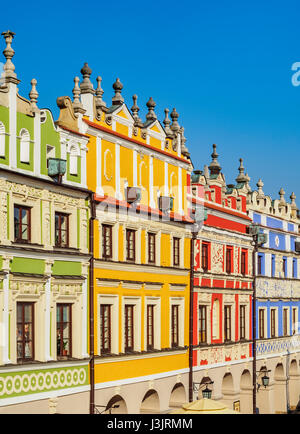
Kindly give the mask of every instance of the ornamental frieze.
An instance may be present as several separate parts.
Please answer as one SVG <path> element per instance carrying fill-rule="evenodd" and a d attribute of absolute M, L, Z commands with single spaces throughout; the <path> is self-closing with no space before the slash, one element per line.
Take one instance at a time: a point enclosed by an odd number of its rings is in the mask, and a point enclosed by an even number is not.
<path fill-rule="evenodd" d="M 212 272 L 215 273 L 222 273 L 223 271 L 224 256 L 224 252 L 223 245 L 221 244 L 213 243 L 211 247 L 211 256 Z"/>
<path fill-rule="evenodd" d="M 300 335 L 295 335 L 290 337 L 259 341 L 257 342 L 256 349 L 257 355 L 275 354 L 280 353 L 285 353 L 289 350 L 290 351 L 300 350 Z"/>
<path fill-rule="evenodd" d="M 51 286 L 53 293 L 55 293 L 58 297 L 58 295 L 71 296 L 76 296 L 80 293 L 82 292 L 82 285 L 80 284 L 65 284 L 53 283 Z"/>
<path fill-rule="evenodd" d="M 199 350 L 199 355 L 198 359 L 200 364 L 206 361 L 208 365 L 219 363 L 224 363 L 227 361 L 236 361 L 244 359 L 249 357 L 249 344 L 237 344 L 232 346 L 212 347 Z"/>
<path fill-rule="evenodd" d="M 300 297 L 300 282 L 296 280 L 285 280 L 277 279 L 279 280 L 272 279 L 268 279 L 258 278 L 256 282 L 256 293 L 257 297 L 272 298 L 285 298 L 296 297 L 296 298 Z"/>

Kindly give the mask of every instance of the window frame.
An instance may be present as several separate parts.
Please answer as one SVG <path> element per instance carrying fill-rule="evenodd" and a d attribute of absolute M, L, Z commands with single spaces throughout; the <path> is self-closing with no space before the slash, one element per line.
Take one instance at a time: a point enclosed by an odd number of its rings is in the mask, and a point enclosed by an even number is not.
<path fill-rule="evenodd" d="M 111 339 L 112 335 L 111 320 L 111 315 L 112 305 L 110 304 L 100 304 L 100 354 L 111 354 Z M 105 339 L 104 333 L 105 331 L 104 329 L 105 311 L 108 311 L 108 335 L 107 333 L 108 341 L 108 345 L 105 349 L 104 345 Z"/>
<path fill-rule="evenodd" d="M 275 338 L 277 336 L 276 329 L 276 310 L 275 308 L 271 308 L 270 311 L 270 336 L 271 338 Z"/>
<path fill-rule="evenodd" d="M 288 336 L 288 319 L 289 309 L 285 307 L 283 307 L 282 312 L 282 332 L 283 336 Z"/>
<path fill-rule="evenodd" d="M 134 351 L 134 311 L 135 305 L 131 304 L 125 304 L 124 307 L 124 349 L 125 353 Z M 128 325 L 129 323 L 128 319 L 130 318 L 131 324 L 131 337 L 129 333 L 128 334 L 129 329 Z M 128 312 L 130 312 L 130 316 L 129 317 Z M 129 345 L 129 340 L 131 343 L 131 345 Z"/>
<path fill-rule="evenodd" d="M 106 260 L 111 260 L 113 257 L 113 226 L 108 224 L 102 224 L 102 258 Z M 106 255 L 107 239 L 109 242 L 109 249 L 110 253 Z M 107 229 L 109 234 L 107 237 Z"/>
<path fill-rule="evenodd" d="M 198 337 L 199 343 L 207 343 L 207 306 L 205 305 L 199 305 L 198 308 Z"/>
<path fill-rule="evenodd" d="M 146 344 L 147 350 L 153 350 L 155 345 L 154 327 L 155 317 L 155 305 L 153 304 L 147 304 L 146 309 L 147 309 L 146 318 L 146 335 L 147 339 Z M 150 324 L 151 333 L 149 333 L 149 326 Z M 149 316 L 149 311 L 151 311 L 151 316 Z M 151 322 L 149 322 L 149 317 L 151 317 Z M 151 338 L 151 343 L 150 340 L 150 336 Z"/>
<path fill-rule="evenodd" d="M 15 220 L 15 211 L 18 207 L 19 214 L 18 212 L 18 218 L 19 220 L 18 224 L 19 234 L 21 234 L 21 238 L 17 238 L 16 235 L 16 222 L 14 221 L 14 242 L 21 243 L 30 243 L 31 241 L 31 207 L 21 205 L 17 204 L 14 204 L 14 218 Z M 22 238 L 22 210 L 26 210 L 28 223 L 26 224 L 27 228 L 27 237 L 26 239 Z"/>
<path fill-rule="evenodd" d="M 239 306 L 239 326 L 240 340 L 245 340 L 246 338 L 246 305 L 243 305 L 243 304 Z"/>
<path fill-rule="evenodd" d="M 209 269 L 209 243 L 205 242 L 202 242 L 201 249 L 201 267 L 203 271 L 203 272 L 207 272 Z"/>
<path fill-rule="evenodd" d="M 179 307 L 181 307 L 177 304 L 172 304 L 171 309 L 171 348 L 175 348 L 179 347 Z"/>
<path fill-rule="evenodd" d="M 62 247 L 66 248 L 69 247 L 69 214 L 64 213 L 57 211 L 55 211 L 55 247 Z M 66 245 L 62 245 L 61 238 L 61 231 L 62 233 L 61 224 L 61 217 L 65 217 L 66 219 L 66 230 L 63 231 L 66 232 Z M 59 218 L 59 226 L 57 229 L 56 223 L 56 219 L 57 215 Z M 59 240 L 57 243 L 56 238 L 57 230 L 59 235 Z"/>
<path fill-rule="evenodd" d="M 151 232 L 148 232 L 148 263 L 153 264 L 157 263 L 156 262 L 156 234 Z M 152 251 L 151 249 L 152 246 Z"/>
<path fill-rule="evenodd" d="M 232 320 L 231 311 L 231 305 L 225 305 L 224 308 L 224 342 L 230 342 L 231 340 L 231 331 L 232 333 L 231 326 L 231 318 Z M 229 312 L 229 316 L 228 314 Z"/>
<path fill-rule="evenodd" d="M 56 306 L 56 319 L 57 317 L 57 311 L 59 308 L 60 312 L 60 316 L 59 314 L 60 321 L 56 321 L 56 340 L 57 358 L 58 360 L 72 357 L 72 307 L 72 303 L 57 303 Z M 61 333 L 60 340 L 60 352 L 58 355 L 58 350 L 57 331 L 60 329 L 61 332 L 63 332 L 63 325 L 67 323 L 69 326 L 69 336 L 68 334 L 69 347 L 68 354 L 63 354 L 64 349 L 63 338 L 64 338 L 63 333 Z M 69 321 L 63 321 L 63 308 L 67 306 L 69 313 Z M 60 324 L 60 327 L 58 327 L 58 324 Z"/>
<path fill-rule="evenodd" d="M 178 237 L 173 237 L 173 266 L 180 266 L 180 238 Z"/>
<path fill-rule="evenodd" d="M 126 260 L 130 262 L 135 262 L 136 258 L 136 230 L 130 229 L 126 229 Z M 131 250 L 130 246 L 130 242 L 132 241 L 133 243 L 133 247 Z M 130 240 L 130 236 L 133 236 L 132 240 Z M 131 257 L 131 253 L 133 253 L 132 255 Z"/>
<path fill-rule="evenodd" d="M 35 359 L 35 322 L 34 307 L 35 303 L 31 302 L 17 301 L 17 320 L 16 322 L 17 326 L 16 330 L 18 334 L 18 327 L 21 323 L 22 329 L 22 339 L 18 339 L 18 336 L 16 336 L 17 352 L 17 363 L 22 363 L 36 360 Z M 29 324 L 27 323 L 31 324 L 32 335 L 30 340 L 26 341 L 24 329 L 25 329 L 25 324 Z M 25 323 L 25 306 L 30 306 L 31 310 L 31 321 Z M 26 350 L 25 345 L 26 347 L 26 342 L 31 342 L 31 357 L 25 357 Z M 22 342 L 22 357 L 18 357 L 18 342 Z M 18 308 L 22 306 L 22 319 L 20 323 L 18 320 Z"/>
<path fill-rule="evenodd" d="M 258 333 L 259 339 L 265 339 L 265 309 L 261 308 L 259 309 L 258 310 L 258 329 L 259 335 Z"/>
<path fill-rule="evenodd" d="M 226 257 L 225 266 L 225 270 L 227 274 L 232 274 L 232 270 L 233 260 L 232 262 L 233 248 L 228 246 L 226 248 Z"/>
<path fill-rule="evenodd" d="M 247 260 L 247 252 L 246 250 L 242 250 L 241 253 L 241 273 L 244 277 L 247 273 L 247 266 L 246 268 Z"/>

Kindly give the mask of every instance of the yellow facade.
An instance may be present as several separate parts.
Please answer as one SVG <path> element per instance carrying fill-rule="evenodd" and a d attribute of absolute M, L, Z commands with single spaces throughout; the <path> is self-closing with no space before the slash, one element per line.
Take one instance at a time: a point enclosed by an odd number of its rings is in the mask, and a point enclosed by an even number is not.
<path fill-rule="evenodd" d="M 87 187 L 95 193 L 96 209 L 96 219 L 94 223 L 94 339 L 96 404 L 107 405 L 101 391 L 109 387 L 124 387 L 133 383 L 137 387 L 156 376 L 173 378 L 174 386 L 178 380 L 177 375 L 179 371 L 188 372 L 189 316 L 190 221 L 187 215 L 187 203 L 186 198 L 187 176 L 191 169 L 190 161 L 181 149 L 182 135 L 179 125 L 173 121 L 174 131 L 164 129 L 149 107 L 149 115 L 144 123 L 133 116 L 121 98 L 110 107 L 99 107 L 99 101 L 91 89 L 81 99 L 85 113 L 79 115 L 79 130 L 89 137 L 87 156 Z M 129 186 L 140 189 L 141 197 L 132 205 L 127 202 L 126 190 Z M 173 207 L 170 211 L 159 210 L 159 196 L 173 197 Z M 134 260 L 128 259 L 128 231 L 134 231 Z M 109 232 L 108 248 L 104 230 Z M 126 312 L 131 311 L 130 324 Z M 133 347 L 128 351 L 129 340 Z M 134 335 L 128 338 L 128 332 Z"/>

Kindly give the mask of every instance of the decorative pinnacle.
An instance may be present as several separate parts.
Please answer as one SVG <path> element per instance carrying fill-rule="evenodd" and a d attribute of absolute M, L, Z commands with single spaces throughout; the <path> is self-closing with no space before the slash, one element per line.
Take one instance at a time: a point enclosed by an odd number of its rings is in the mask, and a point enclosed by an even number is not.
<path fill-rule="evenodd" d="M 15 35 L 15 33 L 11 31 L 7 31 L 2 33 L 3 36 L 7 45 L 3 52 L 3 53 L 6 58 L 6 62 L 3 68 L 4 70 L 4 77 L 6 82 L 11 82 L 17 84 L 21 81 L 17 79 L 17 76 L 15 72 L 14 73 L 15 67 L 11 60 L 15 53 L 11 46 L 12 41 Z"/>
<path fill-rule="evenodd" d="M 79 81 L 80 81 L 79 77 L 75 77 L 74 80 L 74 87 L 72 91 L 73 95 L 73 108 L 75 113 L 82 112 L 84 111 L 82 104 L 80 100 L 81 91 L 79 85 Z"/>
<path fill-rule="evenodd" d="M 115 92 L 115 96 L 112 99 L 112 104 L 115 105 L 120 105 L 124 103 L 124 99 L 121 94 L 121 92 L 123 88 L 123 84 L 121 83 L 119 78 L 117 78 L 115 82 L 112 86 Z"/>
<path fill-rule="evenodd" d="M 154 121 L 158 118 L 157 117 L 155 113 L 154 110 L 156 106 L 156 104 L 151 96 L 146 104 L 146 105 L 148 108 L 148 113 L 146 115 L 146 119 L 149 121 Z"/>
<path fill-rule="evenodd" d="M 240 165 L 238 169 L 239 170 L 239 174 L 236 179 L 236 182 L 240 183 L 243 182 L 247 182 L 247 178 L 245 174 L 244 173 L 243 159 L 241 158 L 238 160 L 240 161 Z"/>
<path fill-rule="evenodd" d="M 263 181 L 261 179 L 261 177 L 256 184 L 258 188 L 258 197 L 264 197 L 264 193 L 262 189 L 262 188 L 264 185 Z"/>
<path fill-rule="evenodd" d="M 172 133 L 172 131 L 170 127 L 171 121 L 168 116 L 169 112 L 169 110 L 167 107 L 164 111 L 165 115 L 165 117 L 163 121 L 165 132 L 166 130 L 167 135 L 171 135 Z"/>
<path fill-rule="evenodd" d="M 101 86 L 102 79 L 101 76 L 97 76 L 97 78 L 96 78 L 98 85 L 97 83 L 96 94 L 96 107 L 103 108 L 101 107 L 106 107 L 106 103 L 102 100 L 102 95 L 103 97 L 104 92 Z"/>
<path fill-rule="evenodd" d="M 187 158 L 190 154 L 189 152 L 188 149 L 185 144 L 187 139 L 186 138 L 184 135 L 184 127 L 182 127 L 180 128 L 181 138 L 181 150 L 182 154 L 186 156 Z"/>
<path fill-rule="evenodd" d="M 141 121 L 141 120 L 138 114 L 139 110 L 140 110 L 137 104 L 137 100 L 138 96 L 136 94 L 132 96 L 133 102 L 133 107 L 132 105 L 131 109 L 133 116 L 134 120 L 136 123 Z"/>
<path fill-rule="evenodd" d="M 296 198 L 296 196 L 294 192 L 292 192 L 290 196 L 291 202 L 291 207 L 293 208 L 297 208 L 295 200 Z"/>
<path fill-rule="evenodd" d="M 84 65 L 81 70 L 81 73 L 83 77 L 83 80 L 80 85 L 81 94 L 91 93 L 94 94 L 94 92 L 95 92 L 92 84 L 90 80 L 90 76 L 92 72 L 91 68 L 89 67 L 87 63 L 84 63 Z"/>
<path fill-rule="evenodd" d="M 211 175 L 215 174 L 219 174 L 221 170 L 221 167 L 218 161 L 217 160 L 218 155 L 216 151 L 217 144 L 213 144 L 213 152 L 212 155 L 211 153 L 212 161 L 208 167 Z"/>
<path fill-rule="evenodd" d="M 31 106 L 33 110 L 37 110 L 38 109 L 37 104 L 37 100 L 39 95 L 36 89 L 37 80 L 33 78 L 31 81 L 31 85 L 32 87 L 30 92 L 29 95 L 31 103 Z"/>
<path fill-rule="evenodd" d="M 178 123 L 179 114 L 178 113 L 174 107 L 170 115 L 172 120 L 171 130 L 175 133 L 177 133 L 179 131 L 180 127 Z"/>
<path fill-rule="evenodd" d="M 281 203 L 285 203 L 285 199 L 284 198 L 285 192 L 283 188 L 281 188 L 279 192 L 280 197 L 280 201 Z"/>

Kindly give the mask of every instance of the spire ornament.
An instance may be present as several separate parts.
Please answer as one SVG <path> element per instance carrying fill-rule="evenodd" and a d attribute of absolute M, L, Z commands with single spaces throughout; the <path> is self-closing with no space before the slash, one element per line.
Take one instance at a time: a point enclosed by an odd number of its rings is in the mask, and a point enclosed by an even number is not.
<path fill-rule="evenodd" d="M 285 192 L 283 188 L 281 188 L 279 192 L 280 200 L 280 204 L 282 204 L 282 205 L 286 203 L 285 198 L 284 199 Z"/>
<path fill-rule="evenodd" d="M 142 122 L 138 114 L 138 113 L 140 109 L 137 104 L 137 100 L 138 96 L 136 94 L 132 96 L 133 102 L 133 107 L 132 105 L 131 110 L 133 117 L 135 125 L 140 126 L 142 125 Z"/>
<path fill-rule="evenodd" d="M 102 97 L 104 93 L 104 91 L 101 86 L 102 78 L 101 76 L 97 76 L 96 81 L 97 79 L 97 87 L 95 92 L 96 96 L 95 100 L 96 112 L 96 117 L 99 121 L 101 118 L 101 113 L 102 111 L 106 111 L 106 104 L 102 99 Z"/>
<path fill-rule="evenodd" d="M 296 196 L 294 192 L 292 192 L 290 196 L 291 202 L 291 208 L 293 209 L 297 209 L 297 206 L 295 201 L 296 197 Z"/>
<path fill-rule="evenodd" d="M 163 121 L 165 131 L 167 136 L 171 136 L 173 135 L 172 131 L 170 127 L 171 121 L 169 118 L 168 113 L 169 115 L 169 109 L 167 108 L 165 108 L 164 113 L 165 113 L 165 117 Z"/>
<path fill-rule="evenodd" d="M 146 104 L 146 105 L 148 108 L 148 114 L 147 112 L 146 117 L 147 121 L 154 121 L 158 118 L 157 117 L 155 113 L 154 110 L 156 106 L 156 104 L 151 96 Z"/>
<path fill-rule="evenodd" d="M 82 104 L 80 100 L 81 91 L 79 85 L 80 80 L 79 77 L 75 77 L 74 80 L 74 87 L 72 91 L 73 95 L 73 106 L 74 112 L 77 116 L 78 114 L 79 113 L 84 113 L 85 111 Z"/>
<path fill-rule="evenodd" d="M 15 72 L 15 67 L 11 60 L 13 57 L 15 53 L 11 46 L 12 41 L 15 35 L 15 33 L 9 30 L 8 31 L 1 33 L 4 38 L 7 45 L 3 52 L 4 55 L 6 59 L 6 62 L 3 68 L 4 70 L 4 78 L 6 83 L 10 82 L 16 84 L 17 84 L 21 81 L 17 79 L 17 76 Z"/>
<path fill-rule="evenodd" d="M 239 174 L 236 179 L 236 182 L 239 183 L 247 182 L 247 178 L 244 172 L 243 160 L 241 157 L 239 160 L 240 164 L 238 170 L 239 170 Z"/>
<path fill-rule="evenodd" d="M 258 193 L 257 197 L 260 198 L 264 197 L 264 193 L 262 189 L 262 188 L 264 185 L 263 181 L 260 179 L 262 178 L 260 178 L 257 183 L 256 186 L 257 184 L 258 190 L 257 189 Z"/>
<path fill-rule="evenodd" d="M 211 154 L 212 160 L 212 161 L 208 167 L 210 171 L 210 175 L 218 175 L 221 171 L 221 167 L 218 161 L 217 160 L 218 155 L 216 151 L 217 144 L 213 144 L 213 153 Z"/>
<path fill-rule="evenodd" d="M 172 120 L 171 130 L 176 134 L 180 129 L 180 125 L 178 123 L 179 114 L 178 113 L 175 108 L 174 107 L 170 115 Z"/>
<path fill-rule="evenodd" d="M 39 110 L 37 106 L 37 102 L 39 94 L 38 93 L 36 89 L 37 81 L 37 80 L 33 78 L 31 81 L 31 90 L 29 94 L 31 105 L 32 111 L 37 111 Z"/>
<path fill-rule="evenodd" d="M 88 65 L 88 63 L 84 63 L 84 65 L 81 70 L 81 73 L 83 77 L 83 81 L 81 82 L 80 87 L 81 94 L 91 93 L 93 94 L 96 92 L 95 91 L 92 84 L 90 80 L 90 76 L 92 72 L 91 68 Z"/>
<path fill-rule="evenodd" d="M 123 84 L 121 83 L 119 78 L 117 78 L 115 82 L 112 86 L 115 92 L 115 94 L 113 98 L 112 99 L 112 104 L 115 105 L 121 105 L 124 103 L 124 99 L 121 94 L 121 92 L 123 88 Z"/>

